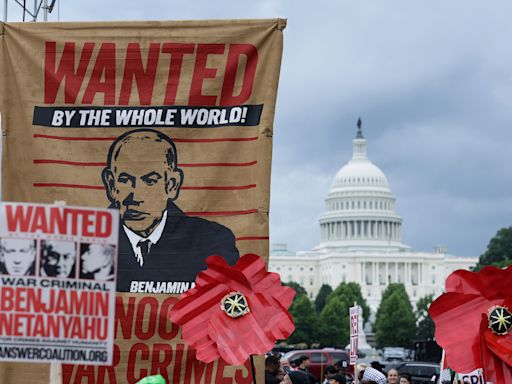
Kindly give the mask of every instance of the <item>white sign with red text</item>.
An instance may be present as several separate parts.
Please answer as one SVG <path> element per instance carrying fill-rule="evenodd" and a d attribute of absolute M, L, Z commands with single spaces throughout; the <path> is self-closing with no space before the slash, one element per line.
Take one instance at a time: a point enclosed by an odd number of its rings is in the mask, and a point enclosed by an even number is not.
<path fill-rule="evenodd" d="M 113 354 L 115 301 L 119 215 L 117 210 L 53 205 L 0 202 L 0 361 L 60 362 L 111 365 Z"/>
<path fill-rule="evenodd" d="M 356 365 L 357 360 L 358 346 L 358 330 L 360 306 L 355 306 L 349 308 L 350 326 L 350 365 Z"/>

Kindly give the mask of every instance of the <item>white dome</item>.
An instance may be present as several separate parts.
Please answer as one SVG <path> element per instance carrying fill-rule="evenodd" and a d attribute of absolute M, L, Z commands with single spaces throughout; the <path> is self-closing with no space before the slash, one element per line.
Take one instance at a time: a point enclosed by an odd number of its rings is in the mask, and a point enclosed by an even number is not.
<path fill-rule="evenodd" d="M 351 159 L 337 172 L 326 198 L 326 210 L 320 219 L 321 235 L 321 244 L 315 249 L 328 248 L 375 249 L 375 247 L 398 250 L 407 248 L 401 241 L 401 229 L 402 219 L 395 211 L 395 198 L 389 187 L 388 180 L 380 168 L 375 165 L 367 158 L 366 149 L 366 141 L 362 134 L 360 121 L 358 123 L 358 131 L 356 137 L 353 141 L 353 154 Z"/>
<path fill-rule="evenodd" d="M 331 191 L 334 189 L 338 189 L 347 187 L 351 188 L 356 187 L 379 187 L 389 189 L 388 181 L 382 170 L 367 159 L 357 159 L 355 160 L 351 160 L 337 172 L 331 187 Z"/>

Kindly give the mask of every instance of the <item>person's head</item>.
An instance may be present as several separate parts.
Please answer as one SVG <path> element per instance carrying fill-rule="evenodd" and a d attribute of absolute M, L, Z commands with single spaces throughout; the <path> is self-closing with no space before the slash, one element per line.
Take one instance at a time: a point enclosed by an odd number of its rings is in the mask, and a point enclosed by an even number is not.
<path fill-rule="evenodd" d="M 266 357 L 265 362 L 265 370 L 274 375 L 277 375 L 279 371 L 280 367 L 280 363 L 279 358 L 276 357 L 276 356 L 270 355 Z"/>
<path fill-rule="evenodd" d="M 341 373 L 346 373 L 347 371 L 348 366 L 348 362 L 349 361 L 341 359 L 343 360 L 336 361 L 334 365 L 337 371 Z"/>
<path fill-rule="evenodd" d="M 34 273 L 34 265 L 36 257 L 36 248 L 35 241 L 30 239 L 0 239 L 0 260 L 3 264 L 5 272 L 10 275 L 29 275 Z"/>
<path fill-rule="evenodd" d="M 290 367 L 290 363 L 288 359 L 284 358 L 281 358 L 280 361 L 281 367 Z"/>
<path fill-rule="evenodd" d="M 41 256 L 41 265 L 42 269 L 41 274 L 45 276 L 56 277 L 68 277 L 72 275 L 74 271 L 74 267 L 76 259 L 76 248 L 75 243 L 67 241 L 46 240 L 41 242 L 42 253 Z"/>
<path fill-rule="evenodd" d="M 391 369 L 389 369 L 387 373 L 388 384 L 398 384 L 399 379 L 399 375 L 397 370 L 393 368 Z"/>
<path fill-rule="evenodd" d="M 175 146 L 172 140 L 164 134 L 150 129 L 141 129 L 124 133 L 111 145 L 108 156 L 106 168 L 103 170 L 102 177 L 107 196 L 114 207 L 119 208 L 123 224 L 134 232 L 146 237 L 153 231 L 160 221 L 169 201 L 177 200 L 183 179 L 183 171 L 177 167 L 177 154 Z"/>
<path fill-rule="evenodd" d="M 376 361 L 372 361 L 370 364 L 371 367 L 381 372 L 383 372 L 384 365 L 380 364 L 380 362 Z"/>
<path fill-rule="evenodd" d="M 361 381 L 364 382 L 369 382 L 373 381 L 377 383 L 378 384 L 387 384 L 387 380 L 385 375 L 383 373 L 376 369 L 372 367 L 367 367 L 364 371 L 364 373 Z"/>
<path fill-rule="evenodd" d="M 304 369 L 308 368 L 311 364 L 311 362 L 309 356 L 305 355 L 303 355 L 299 357 L 300 363 L 299 361 L 299 365 L 298 363 L 299 368 Z"/>
<path fill-rule="evenodd" d="M 346 384 L 346 379 L 343 375 L 339 374 L 335 374 L 329 378 L 328 381 L 329 384 Z"/>
<path fill-rule="evenodd" d="M 412 379 L 410 374 L 406 373 L 401 373 L 400 376 L 399 384 L 410 384 L 412 383 Z"/>
<path fill-rule="evenodd" d="M 327 380 L 328 379 L 334 375 L 339 373 L 335 366 L 331 365 L 328 365 L 324 370 L 324 376 Z"/>
<path fill-rule="evenodd" d="M 114 254 L 114 246 L 107 244 L 90 244 L 87 251 L 81 255 L 81 272 L 85 274 L 90 273 L 95 273 L 105 268 L 110 268 L 113 262 Z"/>

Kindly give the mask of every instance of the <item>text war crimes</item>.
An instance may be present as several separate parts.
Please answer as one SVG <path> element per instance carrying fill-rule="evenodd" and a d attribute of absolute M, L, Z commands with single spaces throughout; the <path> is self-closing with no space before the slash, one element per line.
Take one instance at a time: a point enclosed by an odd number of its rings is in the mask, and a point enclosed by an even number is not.
<path fill-rule="evenodd" d="M 112 383 L 134 383 L 149 375 L 161 374 L 170 383 L 216 383 L 229 384 L 233 383 L 246 384 L 252 383 L 249 360 L 242 366 L 229 366 L 221 359 L 215 362 L 206 364 L 196 360 L 195 351 L 184 344 L 180 337 L 179 326 L 172 324 L 167 318 L 170 308 L 179 300 L 172 296 L 160 302 L 154 297 L 147 296 L 142 298 L 131 297 L 123 300 L 122 296 L 116 298 L 116 343 L 114 347 L 113 366 L 63 365 L 63 384 L 78 384 L 85 383 L 89 384 Z M 128 341 L 129 349 L 124 349 L 123 340 Z"/>

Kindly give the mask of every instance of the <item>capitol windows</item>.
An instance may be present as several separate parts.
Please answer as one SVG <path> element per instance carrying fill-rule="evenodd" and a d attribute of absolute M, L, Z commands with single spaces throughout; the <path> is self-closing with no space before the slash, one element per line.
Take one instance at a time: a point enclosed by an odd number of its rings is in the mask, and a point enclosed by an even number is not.
<path fill-rule="evenodd" d="M 434 275 L 432 275 L 432 284 L 436 284 L 436 276 Z"/>
<path fill-rule="evenodd" d="M 313 268 L 311 267 L 308 269 L 311 271 L 313 271 Z"/>
<path fill-rule="evenodd" d="M 310 278 L 310 285 L 313 286 L 314 285 L 314 281 L 313 278 Z"/>
<path fill-rule="evenodd" d="M 288 281 L 291 282 L 292 280 L 292 275 L 288 275 Z"/>
<path fill-rule="evenodd" d="M 292 271 L 292 269 L 293 268 L 289 267 L 289 271 Z"/>
<path fill-rule="evenodd" d="M 346 276 L 344 273 L 342 276 L 342 282 L 345 283 L 346 281 Z"/>
<path fill-rule="evenodd" d="M 280 271 L 280 267 L 275 268 L 278 270 L 276 271 Z"/>
<path fill-rule="evenodd" d="M 303 271 L 305 269 L 302 267 L 300 267 L 300 271 Z"/>

